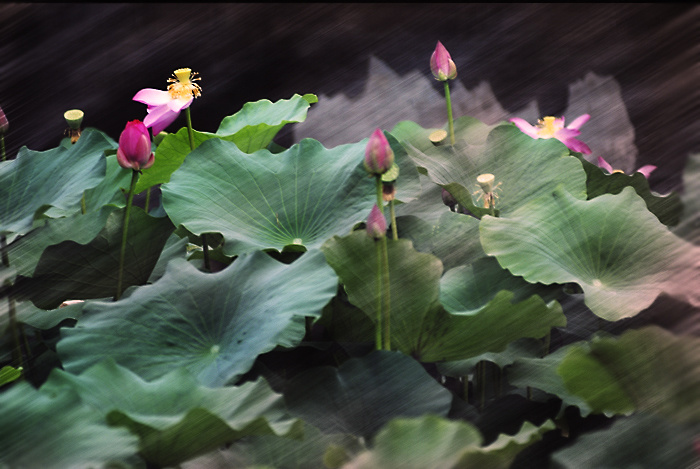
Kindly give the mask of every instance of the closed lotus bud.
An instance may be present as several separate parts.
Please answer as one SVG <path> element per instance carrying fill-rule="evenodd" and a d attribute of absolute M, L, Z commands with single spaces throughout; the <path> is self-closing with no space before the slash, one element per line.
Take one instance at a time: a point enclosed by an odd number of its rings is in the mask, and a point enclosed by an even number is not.
<path fill-rule="evenodd" d="M 119 165 L 125 168 L 137 170 L 145 169 L 153 165 L 154 161 L 154 154 L 151 150 L 151 140 L 146 126 L 139 120 L 127 122 L 126 126 L 119 139 L 119 147 L 117 151 L 117 158 Z"/>
<path fill-rule="evenodd" d="M 366 225 L 367 234 L 374 239 L 378 240 L 386 236 L 387 226 L 386 220 L 384 216 L 376 204 L 375 204 L 372 209 L 367 220 Z"/>
<path fill-rule="evenodd" d="M 437 80 L 442 81 L 456 78 L 457 74 L 456 66 L 446 48 L 438 40 L 436 48 L 431 57 L 430 62 L 431 71 Z"/>
<path fill-rule="evenodd" d="M 371 136 L 367 144 L 365 154 L 364 164 L 366 171 L 372 175 L 379 175 L 383 174 L 391 169 L 394 162 L 394 154 L 388 142 L 381 129 L 377 128 Z"/>
<path fill-rule="evenodd" d="M 0 134 L 5 134 L 9 128 L 9 123 L 4 112 L 3 111 L 1 107 L 0 109 Z"/>

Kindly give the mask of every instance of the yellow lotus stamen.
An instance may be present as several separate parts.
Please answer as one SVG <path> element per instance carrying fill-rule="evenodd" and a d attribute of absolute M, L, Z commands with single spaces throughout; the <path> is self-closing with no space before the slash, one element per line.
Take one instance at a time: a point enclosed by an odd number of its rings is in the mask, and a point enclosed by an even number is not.
<path fill-rule="evenodd" d="M 537 128 L 539 128 L 538 132 L 539 138 L 552 138 L 555 134 L 558 129 L 555 125 L 555 117 L 551 116 L 547 116 L 542 119 L 538 120 Z"/>
<path fill-rule="evenodd" d="M 168 91 L 173 99 L 188 99 L 191 97 L 197 97 L 201 96 L 201 87 L 194 82 L 199 80 L 202 78 L 195 78 L 198 72 L 193 72 L 188 68 L 181 68 L 173 72 L 175 78 L 169 78 L 168 82 L 172 83 L 168 87 Z"/>

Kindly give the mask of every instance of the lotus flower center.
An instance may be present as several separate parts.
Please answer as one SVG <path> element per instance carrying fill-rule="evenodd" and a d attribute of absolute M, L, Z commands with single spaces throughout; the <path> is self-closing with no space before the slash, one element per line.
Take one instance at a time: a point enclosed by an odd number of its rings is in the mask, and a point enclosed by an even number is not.
<path fill-rule="evenodd" d="M 538 129 L 538 136 L 544 139 L 553 138 L 556 132 L 561 129 L 561 124 L 556 122 L 556 118 L 552 116 L 547 116 L 539 120 L 537 125 Z"/>
<path fill-rule="evenodd" d="M 192 72 L 190 68 L 181 68 L 173 72 L 176 78 L 171 78 L 167 81 L 172 83 L 168 87 L 168 91 L 173 99 L 188 99 L 192 97 L 199 97 L 201 94 L 201 87 L 197 84 L 193 82 L 201 79 L 199 78 L 193 78 L 198 74 L 196 72 Z"/>

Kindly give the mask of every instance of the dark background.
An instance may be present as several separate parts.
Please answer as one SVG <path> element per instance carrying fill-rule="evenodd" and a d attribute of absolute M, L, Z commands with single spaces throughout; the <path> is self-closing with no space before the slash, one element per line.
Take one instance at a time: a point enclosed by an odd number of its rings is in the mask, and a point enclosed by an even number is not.
<path fill-rule="evenodd" d="M 66 127 L 62 112 L 76 107 L 85 111 L 84 126 L 97 127 L 117 139 L 127 120 L 145 118 L 144 105 L 130 100 L 137 91 L 146 87 L 163 89 L 173 69 L 187 67 L 199 72 L 204 93 L 192 110 L 196 129 L 215 132 L 222 118 L 239 110 L 247 101 L 288 99 L 295 93 L 357 96 L 366 84 L 369 56 L 377 57 L 401 75 L 416 70 L 431 78 L 428 61 L 438 39 L 446 45 L 459 69 L 458 79 L 468 90 L 487 80 L 504 109 L 518 110 L 536 98 L 542 115 L 559 115 L 566 109 L 569 84 L 584 77 L 587 72 L 612 76 L 621 86 L 623 99 L 636 133 L 638 164 L 656 164 L 660 168 L 651 176 L 652 187 L 662 192 L 680 187 L 680 172 L 689 153 L 699 151 L 700 128 L 698 98 L 700 44 L 697 40 L 700 7 L 691 4 L 207 4 L 1 4 L 0 8 L 0 104 L 9 118 L 8 151 L 12 158 L 24 144 L 35 151 L 56 147 Z M 279 138 L 291 140 L 289 128 Z M 347 116 L 353 120 L 372 116 Z M 184 125 L 183 116 L 175 124 Z"/>

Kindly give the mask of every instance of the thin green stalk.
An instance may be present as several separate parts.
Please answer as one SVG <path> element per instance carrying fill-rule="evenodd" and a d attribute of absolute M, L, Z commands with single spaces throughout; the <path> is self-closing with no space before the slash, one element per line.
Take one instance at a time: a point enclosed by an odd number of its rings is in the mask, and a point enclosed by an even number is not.
<path fill-rule="evenodd" d="M 377 205 L 380 210 L 383 215 L 384 213 L 383 190 L 383 184 L 381 180 L 381 175 L 377 175 L 375 176 L 376 184 L 376 189 Z"/>
<path fill-rule="evenodd" d="M 123 222 L 123 229 L 119 263 L 117 290 L 113 301 L 118 301 L 122 294 L 123 280 L 123 276 L 128 229 L 131 209 L 133 203 L 134 191 L 139 174 L 139 170 L 132 170 L 132 176 Z"/>
<path fill-rule="evenodd" d="M 392 233 L 392 239 L 394 240 L 398 240 L 397 226 L 396 221 L 395 209 L 394 205 L 394 201 L 393 199 L 389 202 L 390 212 L 391 221 Z"/>
<path fill-rule="evenodd" d="M 147 190 L 145 202 L 145 212 L 148 213 L 149 211 L 150 202 L 151 194 L 151 188 L 150 186 Z"/>
<path fill-rule="evenodd" d="M 185 111 L 188 133 L 191 152 L 195 149 L 194 134 L 192 125 L 190 107 L 186 107 Z M 211 268 L 208 248 L 208 244 L 206 234 L 202 233 L 201 237 L 203 249 L 204 265 L 205 269 L 209 272 L 211 272 Z"/>
<path fill-rule="evenodd" d="M 377 265 L 376 306 L 377 313 L 376 324 L 376 338 L 375 342 L 377 351 L 382 349 L 382 264 L 383 266 L 381 244 L 375 240 Z"/>
<path fill-rule="evenodd" d="M 386 236 L 380 240 L 383 260 L 383 291 L 382 296 L 383 304 L 382 311 L 383 315 L 384 341 L 384 350 L 391 350 L 390 319 L 391 306 L 390 303 L 390 288 L 389 265 L 387 241 Z"/>
<path fill-rule="evenodd" d="M 6 152 L 5 143 L 4 134 L 0 134 L 0 143 L 2 155 L 2 161 L 6 161 Z"/>
<path fill-rule="evenodd" d="M 452 111 L 451 101 L 449 89 L 449 85 L 447 80 L 444 81 L 445 96 L 447 109 L 448 119 L 448 124 L 451 144 L 454 145 L 455 143 L 454 127 Z"/>

